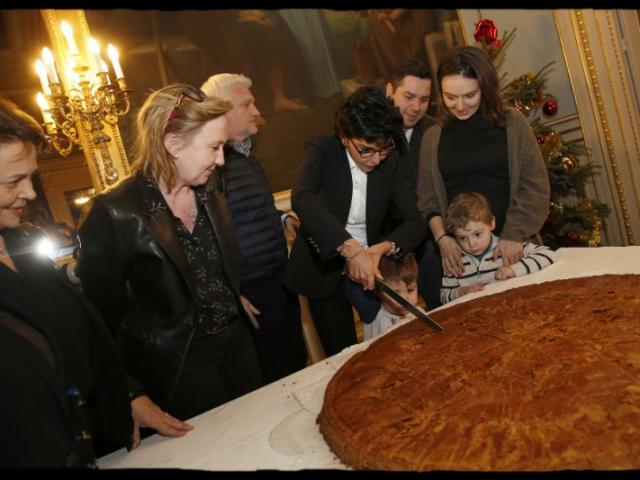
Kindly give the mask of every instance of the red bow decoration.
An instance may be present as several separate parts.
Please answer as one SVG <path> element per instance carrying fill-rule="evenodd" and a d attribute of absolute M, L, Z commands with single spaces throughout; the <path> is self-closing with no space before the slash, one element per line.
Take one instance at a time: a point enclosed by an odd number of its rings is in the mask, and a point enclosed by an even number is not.
<path fill-rule="evenodd" d="M 486 19 L 482 19 L 475 24 L 476 32 L 474 35 L 475 40 L 479 42 L 484 42 L 487 46 L 494 47 L 499 47 L 501 42 L 500 40 L 497 40 L 498 32 L 497 28 L 492 20 Z"/>

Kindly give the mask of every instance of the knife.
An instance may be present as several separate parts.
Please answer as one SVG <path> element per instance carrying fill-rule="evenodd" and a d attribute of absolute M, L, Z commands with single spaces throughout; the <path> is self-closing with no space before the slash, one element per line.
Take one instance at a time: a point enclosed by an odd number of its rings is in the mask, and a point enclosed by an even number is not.
<path fill-rule="evenodd" d="M 444 331 L 444 328 L 427 314 L 409 302 L 397 292 L 378 277 L 375 277 L 375 283 L 378 288 L 389 295 L 393 299 L 414 315 L 432 329 L 436 331 Z"/>

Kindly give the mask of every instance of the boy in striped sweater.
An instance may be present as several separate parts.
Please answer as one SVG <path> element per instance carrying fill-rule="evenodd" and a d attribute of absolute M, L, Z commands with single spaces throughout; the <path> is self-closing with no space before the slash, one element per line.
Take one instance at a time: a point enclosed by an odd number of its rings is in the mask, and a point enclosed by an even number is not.
<path fill-rule="evenodd" d="M 481 193 L 468 192 L 457 195 L 447 208 L 445 220 L 445 228 L 448 234 L 453 235 L 463 252 L 464 273 L 461 277 L 450 276 L 444 273 L 441 290 L 441 303 L 446 303 L 466 294 L 483 290 L 485 284 L 520 276 L 540 270 L 552 264 L 555 259 L 555 254 L 550 248 L 525 242 L 523 256 L 519 261 L 508 267 L 503 266 L 501 256 L 494 262 L 493 254 L 499 238 L 491 233 L 495 227 L 495 219 L 488 201 Z"/>

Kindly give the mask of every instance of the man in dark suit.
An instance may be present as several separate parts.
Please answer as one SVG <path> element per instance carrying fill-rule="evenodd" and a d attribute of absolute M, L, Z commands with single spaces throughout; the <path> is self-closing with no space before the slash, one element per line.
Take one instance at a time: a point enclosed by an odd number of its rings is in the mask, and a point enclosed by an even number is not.
<path fill-rule="evenodd" d="M 386 85 L 386 95 L 393 100 L 403 117 L 404 141 L 399 147 L 401 154 L 401 161 L 405 163 L 405 167 L 410 166 L 412 174 L 412 182 L 411 186 L 414 190 L 416 186 L 421 143 L 424 132 L 438 121 L 426 113 L 429 107 L 431 98 L 431 75 L 424 62 L 416 59 L 400 61 L 392 73 L 390 81 Z M 426 240 L 416 250 L 416 256 L 419 262 L 419 290 L 429 309 L 440 305 L 439 291 L 442 274 L 432 258 L 436 253 L 436 248 L 429 230 Z"/>
<path fill-rule="evenodd" d="M 373 290 L 375 275 L 379 276 L 378 263 L 382 256 L 410 251 L 424 239 L 426 227 L 417 210 L 415 192 L 410 186 L 412 181 L 407 169 L 403 168 L 394 146 L 402 140 L 402 119 L 390 100 L 376 87 L 362 87 L 348 98 L 336 115 L 335 134 L 315 137 L 306 143 L 304 160 L 295 178 L 292 191 L 292 207 L 301 220 L 301 226 L 285 270 L 285 284 L 297 293 L 308 297 L 310 309 L 321 341 L 327 355 L 332 355 L 357 342 L 351 305 L 347 299 L 345 288 L 352 288 Z M 383 227 L 393 220 L 395 227 L 387 233 Z"/>

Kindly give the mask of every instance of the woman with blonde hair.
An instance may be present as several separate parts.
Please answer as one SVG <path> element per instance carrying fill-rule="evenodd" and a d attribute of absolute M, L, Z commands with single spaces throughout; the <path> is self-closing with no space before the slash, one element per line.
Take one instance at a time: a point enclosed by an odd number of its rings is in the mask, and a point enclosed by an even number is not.
<path fill-rule="evenodd" d="M 79 271 L 85 293 L 100 311 L 119 344 L 129 375 L 129 387 L 136 426 L 151 427 L 163 435 L 180 436 L 193 428 L 184 421 L 261 386 L 262 381 L 252 337 L 242 310 L 239 306 L 238 251 L 232 222 L 215 169 L 224 164 L 223 146 L 227 138 L 227 112 L 232 108 L 230 103 L 215 97 L 207 97 L 201 90 L 185 84 L 173 84 L 151 94 L 137 116 L 138 135 L 132 165 L 135 174 L 95 199 L 85 220 L 80 227 L 81 250 Z"/>

